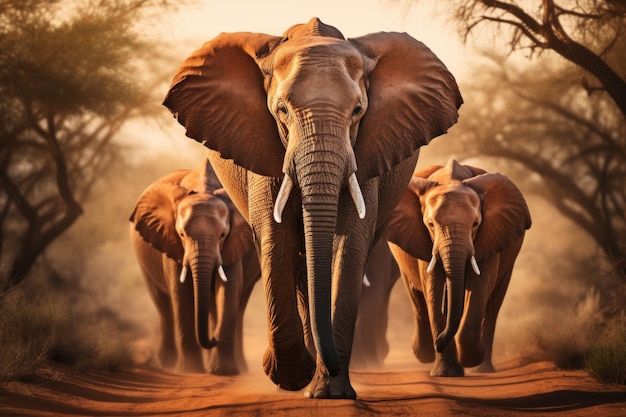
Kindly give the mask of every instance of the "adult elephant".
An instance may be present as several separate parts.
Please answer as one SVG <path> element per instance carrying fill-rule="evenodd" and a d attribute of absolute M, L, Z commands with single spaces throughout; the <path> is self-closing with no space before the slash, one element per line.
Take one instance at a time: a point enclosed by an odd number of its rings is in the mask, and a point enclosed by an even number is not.
<path fill-rule="evenodd" d="M 510 281 L 515 261 L 520 250 L 526 230 L 531 227 L 531 218 L 525 199 L 513 182 L 503 175 L 492 173 L 451 160 L 445 167 L 435 165 L 416 172 L 394 213 L 387 230 L 391 250 L 399 265 L 404 283 L 413 304 L 416 328 L 413 340 L 413 352 L 422 363 L 435 362 L 431 372 L 432 376 L 464 376 L 464 367 L 478 367 L 478 371 L 493 372 L 492 348 L 497 316 Z"/>
<path fill-rule="evenodd" d="M 364 285 L 362 290 L 354 336 L 351 360 L 351 367 L 364 369 L 381 367 L 390 350 L 387 334 L 389 311 L 389 302 L 392 290 L 400 275 L 399 267 L 392 255 L 384 235 L 372 249 L 367 262 Z"/>
<path fill-rule="evenodd" d="M 347 40 L 337 29 L 314 18 L 307 23 L 293 26 L 280 37 L 257 33 L 224 33 L 208 42 L 184 61 L 174 78 L 164 103 L 186 128 L 186 134 L 209 148 L 209 157 L 222 183 L 251 225 L 260 257 L 266 300 L 270 344 L 264 356 L 264 370 L 273 382 L 285 389 L 298 390 L 308 385 L 304 397 L 356 398 L 348 373 L 353 333 L 367 257 L 410 178 L 418 157 L 418 148 L 443 133 L 456 122 L 462 100 L 453 76 L 427 47 L 404 33 L 378 33 Z M 317 357 L 314 361 L 304 339 L 309 320 Z M 298 315 L 298 300 L 308 301 L 308 308 L 302 304 Z"/>
<path fill-rule="evenodd" d="M 130 218 L 130 232 L 132 245 L 147 287 L 159 313 L 161 338 L 158 356 L 162 365 L 183 372 L 206 372 L 202 348 L 211 349 L 207 366 L 210 373 L 232 376 L 247 368 L 243 353 L 243 330 L 242 325 L 244 310 L 254 285 L 260 279 L 260 270 L 250 227 L 233 204 L 221 185 L 207 160 L 199 169 L 193 171 L 182 169 L 171 173 L 154 182 L 142 193 Z"/>

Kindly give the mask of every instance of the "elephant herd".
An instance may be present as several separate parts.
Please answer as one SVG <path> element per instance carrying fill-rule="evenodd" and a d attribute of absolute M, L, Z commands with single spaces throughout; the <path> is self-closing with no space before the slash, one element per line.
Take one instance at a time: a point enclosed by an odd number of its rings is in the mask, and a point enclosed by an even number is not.
<path fill-rule="evenodd" d="M 163 366 L 180 371 L 231 375 L 247 370 L 243 354 L 242 316 L 254 284 L 261 279 L 265 296 L 268 343 L 263 359 L 263 371 L 280 389 L 303 390 L 306 398 L 357 398 L 349 377 L 349 364 L 381 364 L 389 349 L 385 337 L 390 291 L 400 275 L 411 301 L 416 322 L 412 349 L 421 362 L 433 362 L 433 376 L 463 376 L 466 366 L 493 372 L 491 354 L 496 321 L 526 229 L 532 221 L 521 191 L 506 177 L 453 161 L 415 171 L 420 148 L 455 125 L 462 99 L 453 75 L 425 45 L 404 33 L 382 32 L 346 39 L 339 30 L 314 19 L 294 26 L 280 36 L 246 32 L 220 34 L 190 55 L 177 70 L 164 102 L 190 137 L 207 147 L 207 159 L 198 170 L 176 170 L 153 183 L 142 193 L 131 216 L 131 241 L 149 293 L 159 313 L 161 336 L 157 357 Z"/>

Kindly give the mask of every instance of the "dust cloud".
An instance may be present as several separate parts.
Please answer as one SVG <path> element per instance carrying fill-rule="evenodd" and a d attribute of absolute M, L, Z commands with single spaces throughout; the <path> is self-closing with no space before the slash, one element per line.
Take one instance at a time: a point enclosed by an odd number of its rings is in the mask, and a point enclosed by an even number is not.
<path fill-rule="evenodd" d="M 46 262 L 57 271 L 71 306 L 81 316 L 95 317 L 108 323 L 112 331 L 110 337 L 127 338 L 140 361 L 149 362 L 154 359 L 154 350 L 158 337 L 158 316 L 146 289 L 131 248 L 128 233 L 128 218 L 139 195 L 152 181 L 177 168 L 197 168 L 204 157 L 201 147 L 192 146 L 188 152 L 153 156 L 136 162 L 126 170 L 113 173 L 98 187 L 85 207 L 85 214 L 71 230 L 56 243 L 46 258 Z M 545 201 L 527 196 L 533 221 L 516 265 L 508 292 L 501 311 L 495 336 L 494 357 L 495 364 L 512 356 L 531 356 L 540 358 L 547 335 L 557 330 L 576 332 L 593 326 L 600 309 L 600 297 L 591 290 L 594 273 L 585 267 L 593 254 L 591 241 L 571 224 L 565 221 Z M 392 293 L 387 334 L 391 350 L 384 365 L 388 369 L 410 366 L 416 369 L 429 369 L 427 365 L 422 365 L 413 357 L 410 346 L 413 329 L 412 309 L 402 284 L 399 279 Z M 260 371 L 263 354 L 267 345 L 267 333 L 261 283 L 257 283 L 244 318 L 246 359 L 251 372 Z M 419 164 L 444 163 L 448 160 L 425 154 Z"/>

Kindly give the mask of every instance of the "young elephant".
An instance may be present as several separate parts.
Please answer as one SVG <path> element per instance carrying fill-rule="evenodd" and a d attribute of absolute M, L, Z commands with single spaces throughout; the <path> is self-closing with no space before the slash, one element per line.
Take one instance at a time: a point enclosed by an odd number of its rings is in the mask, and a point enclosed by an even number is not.
<path fill-rule="evenodd" d="M 243 313 L 254 285 L 260 277 L 260 270 L 252 239 L 251 229 L 234 206 L 207 161 L 199 170 L 178 170 L 157 180 L 143 192 L 130 218 L 131 241 L 148 289 L 160 316 L 161 341 L 158 356 L 163 367 L 172 367 L 181 372 L 205 372 L 203 348 L 214 348 L 209 355 L 208 369 L 210 373 L 225 375 L 237 374 L 246 367 L 243 355 L 242 326 Z"/>
<path fill-rule="evenodd" d="M 516 258 L 520 250 L 525 232 L 531 225 L 531 216 L 520 190 L 504 175 L 491 173 L 451 160 L 445 167 L 431 166 L 415 173 L 392 217 L 387 230 L 391 250 L 399 265 L 404 283 L 413 304 L 416 328 L 413 340 L 413 351 L 420 361 L 426 363 L 435 361 L 431 376 L 464 376 L 464 367 L 478 366 L 478 372 L 493 372 L 492 349 L 496 320 L 508 286 Z M 456 337 L 456 343 L 450 343 Z"/>

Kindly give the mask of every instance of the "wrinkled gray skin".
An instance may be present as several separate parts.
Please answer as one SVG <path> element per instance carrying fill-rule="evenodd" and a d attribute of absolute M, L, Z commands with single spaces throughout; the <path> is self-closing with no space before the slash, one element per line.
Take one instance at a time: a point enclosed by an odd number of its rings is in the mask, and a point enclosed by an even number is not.
<path fill-rule="evenodd" d="M 264 371 L 281 388 L 293 390 L 305 389 L 305 398 L 356 398 L 348 374 L 353 334 L 368 253 L 380 234 L 410 178 L 418 158 L 419 148 L 443 133 L 456 122 L 462 100 L 453 76 L 427 47 L 404 33 L 377 33 L 346 40 L 338 30 L 313 17 L 308 23 L 293 26 L 280 37 L 258 33 L 224 33 L 205 44 L 181 65 L 164 103 L 186 128 L 186 134 L 209 148 L 209 157 L 224 187 L 251 225 L 260 257 L 266 297 L 269 346 L 264 357 Z M 310 330 L 313 341 L 304 340 Z"/>
<path fill-rule="evenodd" d="M 531 217 L 522 194 L 512 181 L 500 174 L 495 174 L 451 160 L 446 166 L 430 166 L 415 173 L 387 228 L 387 235 L 391 250 L 400 268 L 403 281 L 413 304 L 416 326 L 413 341 L 413 351 L 421 362 L 435 362 L 431 372 L 432 376 L 464 376 L 464 367 L 478 367 L 478 371 L 493 372 L 492 348 L 496 322 L 526 230 L 531 227 Z"/>
<path fill-rule="evenodd" d="M 140 197 L 130 219 L 131 242 L 148 290 L 159 313 L 161 340 L 157 356 L 163 366 L 181 372 L 209 372 L 221 375 L 234 375 L 247 369 L 243 353 L 243 334 L 242 321 L 245 308 L 254 285 L 260 279 L 260 268 L 252 240 L 251 230 L 222 187 L 207 161 L 196 171 L 178 170 L 161 178 L 148 187 Z M 202 348 L 211 349 L 209 354 Z"/>

